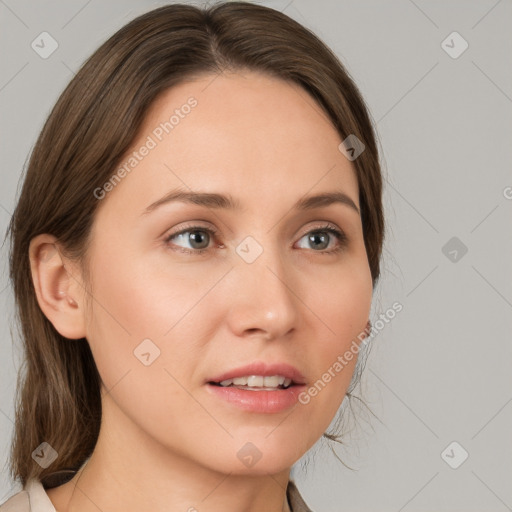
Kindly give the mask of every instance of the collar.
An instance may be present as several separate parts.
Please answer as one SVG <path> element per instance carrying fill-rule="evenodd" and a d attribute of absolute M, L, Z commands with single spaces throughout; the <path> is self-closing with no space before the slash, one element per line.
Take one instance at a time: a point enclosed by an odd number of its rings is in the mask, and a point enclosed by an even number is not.
<path fill-rule="evenodd" d="M 28 494 L 31 512 L 56 512 L 54 507 L 46 492 L 46 489 L 56 487 L 65 483 L 71 479 L 75 474 L 76 470 L 60 470 L 47 475 L 40 480 L 33 478 L 28 480 L 22 492 L 26 491 Z M 290 508 L 292 512 L 312 512 L 303 499 L 294 481 L 290 479 L 286 490 L 286 494 Z"/>

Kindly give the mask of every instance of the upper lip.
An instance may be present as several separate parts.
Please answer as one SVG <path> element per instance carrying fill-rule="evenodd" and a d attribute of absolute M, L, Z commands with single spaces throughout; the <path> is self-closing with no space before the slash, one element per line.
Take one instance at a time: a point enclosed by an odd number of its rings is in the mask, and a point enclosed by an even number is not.
<path fill-rule="evenodd" d="M 217 383 L 233 378 L 253 375 L 264 376 L 269 376 L 280 375 L 292 380 L 292 384 L 305 384 L 305 378 L 298 369 L 293 366 L 286 363 L 278 363 L 268 364 L 264 362 L 255 362 L 248 365 L 229 370 L 207 380 L 208 383 L 213 382 Z"/>

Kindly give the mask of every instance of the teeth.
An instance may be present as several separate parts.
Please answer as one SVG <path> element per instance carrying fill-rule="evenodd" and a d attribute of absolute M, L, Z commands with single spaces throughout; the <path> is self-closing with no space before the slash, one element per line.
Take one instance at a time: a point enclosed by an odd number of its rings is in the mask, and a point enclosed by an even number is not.
<path fill-rule="evenodd" d="M 262 376 L 250 375 L 252 376 L 247 376 L 224 380 L 220 384 L 221 386 L 226 387 L 231 385 L 236 386 L 240 386 L 264 388 L 277 388 L 281 386 L 287 387 L 291 384 L 292 380 L 279 375 L 271 376 Z"/>

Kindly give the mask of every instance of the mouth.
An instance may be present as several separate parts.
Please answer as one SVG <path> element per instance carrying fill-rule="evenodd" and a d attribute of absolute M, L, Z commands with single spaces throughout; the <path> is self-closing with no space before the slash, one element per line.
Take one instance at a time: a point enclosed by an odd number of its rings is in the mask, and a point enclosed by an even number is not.
<path fill-rule="evenodd" d="M 286 363 L 269 364 L 259 361 L 248 365 L 227 371 L 205 381 L 206 388 L 216 399 L 220 399 L 229 406 L 248 412 L 259 413 L 278 413 L 289 409 L 297 404 L 300 395 L 306 388 L 305 379 L 301 372 L 293 366 Z"/>
<path fill-rule="evenodd" d="M 268 376 L 251 375 L 251 376 L 226 379 L 222 381 L 209 381 L 208 384 L 224 388 L 234 388 L 252 391 L 266 391 L 285 390 L 291 387 L 299 385 L 299 383 L 295 382 L 291 379 L 282 375 Z"/>
<path fill-rule="evenodd" d="M 277 363 L 269 364 L 259 361 L 247 365 L 229 370 L 206 380 L 208 384 L 225 388 L 234 387 L 249 390 L 259 390 L 287 389 L 294 386 L 305 384 L 305 378 L 299 370 L 290 364 L 284 363 Z"/>

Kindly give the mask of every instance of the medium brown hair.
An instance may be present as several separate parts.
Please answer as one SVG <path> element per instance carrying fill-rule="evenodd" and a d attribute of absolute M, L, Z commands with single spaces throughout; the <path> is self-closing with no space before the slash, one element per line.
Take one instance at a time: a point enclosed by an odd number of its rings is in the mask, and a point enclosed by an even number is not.
<path fill-rule="evenodd" d="M 217 74 L 227 70 L 254 70 L 298 84 L 311 95 L 326 113 L 343 140 L 351 133 L 364 142 L 365 150 L 353 163 L 357 177 L 364 239 L 374 288 L 380 274 L 379 266 L 384 236 L 381 171 L 374 129 L 361 94 L 336 55 L 310 31 L 279 11 L 246 2 L 229 2 L 202 8 L 179 4 L 157 8 L 133 20 L 108 39 L 84 64 L 57 101 L 32 151 L 20 196 L 7 232 L 11 236 L 10 257 L 10 276 L 15 295 L 17 320 L 25 356 L 17 381 L 15 429 L 11 448 L 10 475 L 24 485 L 31 476 L 40 479 L 60 469 L 78 469 L 92 453 L 98 437 L 101 418 L 100 377 L 86 339 L 70 340 L 60 335 L 39 307 L 32 279 L 29 258 L 29 244 L 34 237 L 43 233 L 53 234 L 67 254 L 81 263 L 87 276 L 87 249 L 93 221 L 99 202 L 93 191 L 109 180 L 121 159 L 135 139 L 145 115 L 159 94 L 178 83 L 206 74 Z M 32 451 L 45 441 L 58 452 L 58 458 L 45 470 L 32 459 Z"/>

